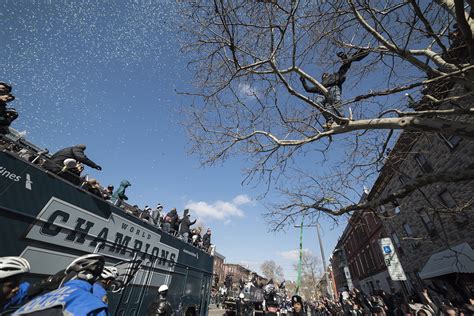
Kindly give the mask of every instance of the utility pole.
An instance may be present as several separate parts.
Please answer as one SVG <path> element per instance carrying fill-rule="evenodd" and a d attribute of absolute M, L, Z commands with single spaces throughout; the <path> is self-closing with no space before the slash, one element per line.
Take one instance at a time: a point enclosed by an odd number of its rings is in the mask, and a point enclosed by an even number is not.
<path fill-rule="evenodd" d="M 320 247 L 322 262 L 323 262 L 323 266 L 325 278 L 327 285 L 327 289 L 329 296 L 333 301 L 334 297 L 332 286 L 330 282 L 329 273 L 327 269 L 325 258 L 324 249 L 320 235 L 320 226 L 318 222 L 317 224 L 311 225 L 297 225 L 293 226 L 296 228 L 309 227 L 316 227 L 317 231 L 317 235 Z"/>

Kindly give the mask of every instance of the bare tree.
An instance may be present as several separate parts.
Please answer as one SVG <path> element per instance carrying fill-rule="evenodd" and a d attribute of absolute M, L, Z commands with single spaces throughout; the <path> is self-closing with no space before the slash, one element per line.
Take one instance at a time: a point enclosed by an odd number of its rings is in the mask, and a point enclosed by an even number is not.
<path fill-rule="evenodd" d="M 275 261 L 271 260 L 266 260 L 268 261 L 264 261 L 261 265 L 260 268 L 264 277 L 268 279 L 269 280 L 273 279 L 273 281 L 277 283 L 283 281 L 284 277 L 283 270 L 281 266 L 276 264 Z"/>
<path fill-rule="evenodd" d="M 195 101 L 189 111 L 188 131 L 193 145 L 192 151 L 200 156 L 204 164 L 213 164 L 240 153 L 250 160 L 245 182 L 262 180 L 268 182 L 268 189 L 275 187 L 287 197 L 287 202 L 268 206 L 274 229 L 282 228 L 302 212 L 316 221 L 321 212 L 334 217 L 360 209 L 369 209 L 409 194 L 418 188 L 440 181 L 465 181 L 474 178 L 474 171 L 446 170 L 414 180 L 399 191 L 372 201 L 359 202 L 360 188 L 371 181 L 386 162 L 388 151 L 401 131 L 416 133 L 439 133 L 474 138 L 473 109 L 470 105 L 474 91 L 474 43 L 472 33 L 474 22 L 466 8 L 472 11 L 472 1 L 444 0 L 420 2 L 415 0 L 374 2 L 354 0 L 320 1 L 307 0 L 237 1 L 217 0 L 206 2 L 191 0 L 183 2 L 184 30 L 187 37 L 183 49 L 192 59 L 189 66 L 195 73 L 194 90 L 187 92 Z M 457 104 L 469 104 L 461 108 Z"/>
<path fill-rule="evenodd" d="M 300 293 L 307 299 L 309 299 L 317 293 L 317 285 L 318 281 L 322 278 L 322 273 L 323 269 L 322 267 L 322 263 L 319 257 L 315 256 L 312 252 L 308 251 L 304 251 L 302 258 L 301 281 Z M 293 267 L 297 273 L 299 269 L 299 264 L 295 263 Z"/>

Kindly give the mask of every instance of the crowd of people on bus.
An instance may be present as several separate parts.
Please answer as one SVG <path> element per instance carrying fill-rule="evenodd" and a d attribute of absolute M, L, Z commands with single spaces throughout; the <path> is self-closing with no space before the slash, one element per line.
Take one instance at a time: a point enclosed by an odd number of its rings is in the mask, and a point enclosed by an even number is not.
<path fill-rule="evenodd" d="M 116 189 L 113 184 L 103 188 L 96 179 L 81 175 L 85 165 L 89 166 L 98 170 L 103 170 L 100 166 L 87 157 L 85 153 L 86 145 L 77 145 L 61 149 L 50 157 L 41 156 L 38 160 L 38 153 L 32 153 L 24 148 L 19 151 L 19 156 L 22 158 L 39 165 L 48 171 L 58 176 L 79 187 L 93 195 L 116 206 L 126 213 L 135 217 L 148 224 L 159 228 L 163 231 L 170 234 L 207 252 L 211 251 L 211 229 L 209 229 L 203 234 L 201 227 L 193 228 L 197 221 L 196 219 L 192 220 L 188 209 L 184 209 L 182 216 L 179 215 L 176 208 L 172 208 L 169 212 L 165 212 L 162 204 L 158 203 L 155 209 L 147 205 L 142 209 L 137 205 L 132 205 L 126 202 L 128 198 L 125 191 L 132 185 L 128 180 L 122 180 Z"/>
<path fill-rule="evenodd" d="M 32 272 L 30 264 L 24 257 L 0 257 L 0 315 L 89 315 L 100 316 L 111 315 L 108 304 L 108 292 L 115 291 L 122 289 L 127 285 L 127 277 L 120 276 L 117 266 L 106 266 L 104 258 L 101 254 L 87 254 L 75 259 L 63 270 L 42 280 L 32 283 L 23 280 L 24 276 Z M 167 298 L 168 288 L 165 284 L 159 287 L 156 298 L 148 305 L 148 315 L 154 315 L 170 316 L 174 314 Z M 133 275 L 132 271 L 128 270 L 128 274 Z"/>
<path fill-rule="evenodd" d="M 128 180 L 122 180 L 116 189 L 113 184 L 103 188 L 97 179 L 82 175 L 85 165 L 100 171 L 102 167 L 85 155 L 86 145 L 79 144 L 74 146 L 63 148 L 50 156 L 46 156 L 48 151 L 35 152 L 22 147 L 18 152 L 19 156 L 42 167 L 48 171 L 79 187 L 93 195 L 118 207 L 128 214 L 132 215 L 149 224 L 160 228 L 165 232 L 173 235 L 209 253 L 211 246 L 211 232 L 209 228 L 203 236 L 201 227 L 191 228 L 197 221 L 190 218 L 189 209 L 184 209 L 182 217 L 178 215 L 175 207 L 165 214 L 163 205 L 159 204 L 153 209 L 147 205 L 142 209 L 135 205 L 129 205 L 126 193 L 131 184 Z M 0 81 L 0 135 L 10 133 L 9 125 L 19 116 L 13 108 L 6 108 L 7 103 L 16 99 L 12 93 L 12 86 Z"/>
<path fill-rule="evenodd" d="M 190 228 L 196 223 L 197 219 L 191 220 L 190 216 L 189 209 L 185 209 L 181 218 L 175 208 L 173 208 L 165 214 L 163 205 L 159 203 L 154 209 L 146 205 L 142 210 L 136 205 L 131 205 L 126 202 L 128 198 L 125 191 L 132 185 L 128 180 L 122 180 L 117 190 L 112 184 L 104 189 L 96 179 L 83 177 L 80 175 L 84 169 L 83 164 L 99 170 L 103 170 L 100 166 L 87 157 L 85 153 L 86 145 L 78 145 L 61 149 L 44 162 L 43 167 L 47 170 L 63 178 L 96 196 L 107 201 L 120 208 L 125 212 L 136 217 L 149 224 L 160 228 L 165 232 L 173 235 L 186 242 L 190 243 L 206 252 L 210 250 L 211 242 L 211 231 L 209 228 L 203 236 L 200 227 L 194 229 Z"/>

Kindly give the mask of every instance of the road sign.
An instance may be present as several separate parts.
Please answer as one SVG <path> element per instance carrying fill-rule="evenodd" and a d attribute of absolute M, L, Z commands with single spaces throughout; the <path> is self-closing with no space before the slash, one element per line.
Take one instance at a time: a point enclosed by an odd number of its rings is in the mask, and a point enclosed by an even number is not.
<path fill-rule="evenodd" d="M 393 244 L 390 238 L 381 238 L 379 241 L 382 251 L 384 257 L 384 261 L 387 267 L 387 269 L 392 280 L 397 281 L 406 281 L 406 276 L 404 272 L 403 268 L 398 258 L 397 254 L 394 250 Z"/>

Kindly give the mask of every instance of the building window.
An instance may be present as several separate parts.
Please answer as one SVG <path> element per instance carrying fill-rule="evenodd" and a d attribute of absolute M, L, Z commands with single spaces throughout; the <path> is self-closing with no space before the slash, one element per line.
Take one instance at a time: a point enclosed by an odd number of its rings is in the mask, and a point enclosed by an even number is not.
<path fill-rule="evenodd" d="M 403 226 L 405 233 L 407 237 L 413 237 L 413 232 L 411 227 L 408 223 L 404 223 Z"/>
<path fill-rule="evenodd" d="M 416 153 L 418 154 L 415 154 L 415 159 L 421 170 L 425 173 L 429 173 L 433 172 L 433 170 L 425 155 L 420 153 Z"/>
<path fill-rule="evenodd" d="M 453 209 L 457 207 L 457 204 L 450 192 L 447 190 L 445 190 L 439 194 L 439 197 L 443 205 L 448 208 Z"/>
<path fill-rule="evenodd" d="M 401 244 L 401 243 L 396 233 L 394 231 L 391 235 L 392 240 L 395 245 L 397 248 L 400 255 L 401 257 L 404 253 Z M 379 251 L 381 251 L 380 249 Z"/>
<path fill-rule="evenodd" d="M 463 211 L 458 211 L 454 216 L 456 224 L 460 226 L 462 226 L 468 224 L 469 220 L 469 218 L 465 212 Z"/>
<path fill-rule="evenodd" d="M 458 135 L 447 135 L 439 134 L 439 135 L 447 145 L 450 149 L 454 149 L 460 143 L 462 139 L 462 137 Z"/>
<path fill-rule="evenodd" d="M 409 179 L 405 174 L 404 176 L 403 174 L 399 176 L 399 180 L 402 185 L 405 185 L 409 180 Z"/>
<path fill-rule="evenodd" d="M 361 257 L 360 255 L 357 256 L 358 262 L 359 264 L 361 269 L 360 272 L 361 272 L 360 275 L 363 275 L 364 273 L 364 266 L 362 262 Z"/>
<path fill-rule="evenodd" d="M 374 242 L 373 247 L 374 251 L 377 256 L 378 260 L 378 264 L 379 266 L 383 266 L 384 264 L 384 259 L 382 251 L 379 245 L 379 244 Z"/>
<path fill-rule="evenodd" d="M 394 208 L 394 212 L 395 214 L 399 214 L 401 212 L 400 205 L 397 199 L 395 199 L 392 203 Z"/>
<path fill-rule="evenodd" d="M 437 235 L 436 234 L 436 230 L 434 224 L 431 219 L 429 215 L 426 210 L 422 209 L 418 211 L 420 218 L 425 228 L 429 234 L 431 236 Z"/>
<path fill-rule="evenodd" d="M 457 203 L 454 198 L 448 190 L 445 190 L 439 194 L 439 197 L 442 204 L 453 212 L 454 219 L 457 225 L 464 225 L 468 223 L 469 219 L 467 215 L 464 211 L 460 210 L 457 209 Z"/>
<path fill-rule="evenodd" d="M 394 231 L 391 235 L 393 241 L 397 247 L 398 248 L 400 249 L 401 248 L 401 244 L 399 239 L 396 233 Z"/>
<path fill-rule="evenodd" d="M 371 269 L 373 269 L 377 267 L 377 262 L 373 259 L 375 259 L 372 252 L 372 250 L 369 246 L 368 251 L 368 258 L 370 263 Z"/>

